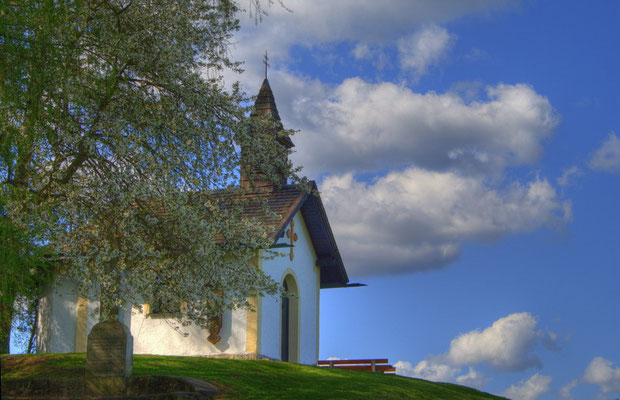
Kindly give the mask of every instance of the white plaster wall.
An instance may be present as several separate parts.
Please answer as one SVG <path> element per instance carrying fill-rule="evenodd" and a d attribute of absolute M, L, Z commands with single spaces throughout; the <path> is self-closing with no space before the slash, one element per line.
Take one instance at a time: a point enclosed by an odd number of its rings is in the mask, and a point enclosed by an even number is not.
<path fill-rule="evenodd" d="M 193 325 L 183 327 L 174 319 L 145 315 L 135 309 L 131 312 L 121 312 L 121 321 L 129 327 L 134 338 L 134 354 L 191 355 L 246 354 L 246 333 L 247 315 L 246 310 L 227 311 L 223 316 L 220 334 L 222 338 L 215 346 L 206 340 L 209 335 L 208 331 Z M 77 320 L 77 296 L 74 282 L 63 280 L 47 288 L 40 300 L 38 334 L 38 352 L 43 353 L 75 352 Z M 99 302 L 90 300 L 87 307 L 87 336 L 99 320 Z"/>
<path fill-rule="evenodd" d="M 210 332 L 195 325 L 183 326 L 173 318 L 167 318 L 163 316 L 146 315 L 134 308 L 131 319 L 131 330 L 134 340 L 134 354 L 182 355 L 186 356 L 232 354 L 246 354 L 246 333 L 247 315 L 246 310 L 235 310 L 225 312 L 222 317 L 222 327 L 220 331 L 221 340 L 213 346 L 207 339 Z"/>
<path fill-rule="evenodd" d="M 272 277 L 276 282 L 281 283 L 284 278 L 284 273 L 289 269 L 293 270 L 299 290 L 300 311 L 299 342 L 299 363 L 315 365 L 318 357 L 318 330 L 320 270 L 315 266 L 316 258 L 301 212 L 299 212 L 294 217 L 295 225 L 294 229 L 298 236 L 294 249 L 294 260 L 290 261 L 288 248 L 278 249 L 281 256 L 263 261 L 263 268 L 266 274 Z M 260 330 L 260 353 L 269 357 L 280 359 L 280 349 L 281 305 L 279 297 L 263 297 L 262 304 Z M 289 243 L 289 239 L 285 236 L 277 243 Z"/>
<path fill-rule="evenodd" d="M 86 334 L 89 335 L 92 329 L 99 321 L 99 300 L 89 300 L 87 307 L 87 327 Z"/>
<path fill-rule="evenodd" d="M 72 281 L 63 280 L 50 285 L 45 291 L 43 296 L 40 301 L 39 313 L 38 342 L 37 351 L 41 353 L 62 353 L 75 351 L 75 341 L 77 314 L 77 296 L 74 291 L 75 285 Z"/>

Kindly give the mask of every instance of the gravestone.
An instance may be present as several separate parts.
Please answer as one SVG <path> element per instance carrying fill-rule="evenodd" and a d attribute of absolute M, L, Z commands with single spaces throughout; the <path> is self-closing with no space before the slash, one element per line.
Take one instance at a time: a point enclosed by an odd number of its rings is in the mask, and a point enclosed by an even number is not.
<path fill-rule="evenodd" d="M 127 386 L 127 379 L 132 372 L 133 338 L 127 326 L 116 320 L 109 320 L 95 325 L 88 336 L 87 345 L 86 383 L 85 391 L 87 395 L 95 397 L 116 397 L 125 395 Z"/>

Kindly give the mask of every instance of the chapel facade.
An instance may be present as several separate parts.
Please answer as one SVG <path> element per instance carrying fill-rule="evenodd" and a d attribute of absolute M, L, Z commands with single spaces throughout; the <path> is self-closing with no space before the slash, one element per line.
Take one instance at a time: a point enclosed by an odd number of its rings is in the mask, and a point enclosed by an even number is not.
<path fill-rule="evenodd" d="M 320 298 L 320 289 L 351 286 L 315 183 L 311 182 L 311 193 L 285 181 L 273 182 L 259 178 L 253 182 L 267 200 L 269 210 L 277 214 L 278 218 L 266 221 L 273 228 L 271 252 L 279 253 L 278 257 L 265 257 L 265 250 L 258 250 L 259 268 L 293 295 L 289 297 L 266 296 L 249 298 L 253 310 L 239 309 L 225 312 L 211 330 L 192 325 L 178 329 L 167 314 L 160 314 L 152 305 L 144 304 L 141 310 L 121 311 L 119 319 L 130 328 L 133 339 L 134 354 L 146 354 L 253 358 L 266 358 L 315 365 L 318 359 Z M 39 352 L 85 352 L 87 336 L 98 320 L 96 313 L 99 303 L 78 296 L 74 290 L 76 284 L 65 280 L 49 287 L 40 301 L 37 331 Z M 266 77 L 258 94 L 254 109 L 255 113 L 272 118 L 281 126 L 280 118 L 269 82 Z M 294 146 L 287 135 L 274 135 L 274 139 L 287 149 Z M 249 180 L 242 165 L 241 185 L 249 185 Z"/>

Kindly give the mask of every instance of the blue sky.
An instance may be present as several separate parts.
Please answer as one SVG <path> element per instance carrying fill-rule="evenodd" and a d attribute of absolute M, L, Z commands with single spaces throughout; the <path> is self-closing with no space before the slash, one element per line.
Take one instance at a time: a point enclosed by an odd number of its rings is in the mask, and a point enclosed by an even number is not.
<path fill-rule="evenodd" d="M 242 15 L 242 29 L 234 39 L 233 57 L 246 62 L 242 76 L 226 75 L 227 83 L 238 79 L 249 94 L 256 94 L 263 77 L 262 55 L 267 49 L 271 60 L 269 78 L 285 127 L 298 130 L 294 160 L 312 180 L 316 178 L 351 281 L 368 283 L 368 287 L 322 291 L 320 358 L 388 357 L 401 374 L 435 380 L 456 382 L 519 399 L 614 399 L 620 397 L 620 110 L 620 3 L 615 1 L 352 1 L 287 1 L 290 12 L 274 5 L 259 24 Z"/>

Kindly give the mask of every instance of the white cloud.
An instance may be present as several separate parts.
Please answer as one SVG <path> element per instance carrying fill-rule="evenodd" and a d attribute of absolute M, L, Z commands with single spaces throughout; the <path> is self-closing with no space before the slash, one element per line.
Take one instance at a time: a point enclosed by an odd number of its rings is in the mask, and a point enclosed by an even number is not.
<path fill-rule="evenodd" d="M 390 83 L 368 83 L 359 78 L 348 79 L 336 86 L 329 86 L 317 80 L 295 76 L 285 71 L 271 71 L 270 82 L 285 126 L 302 131 L 293 138 L 299 152 L 292 156 L 297 165 L 302 165 L 306 174 L 313 177 L 326 172 L 375 171 L 387 168 L 401 168 L 414 164 L 424 168 L 441 169 L 458 169 L 463 172 L 500 174 L 505 167 L 536 163 L 542 152 L 543 141 L 551 136 L 559 120 L 549 101 L 526 84 L 486 86 L 485 97 L 473 100 L 456 85 L 454 91 L 441 94 L 433 92 L 417 93 L 408 88 Z M 251 93 L 257 93 L 261 78 L 257 76 Z"/>
<path fill-rule="evenodd" d="M 374 44 L 370 44 L 363 42 L 358 42 L 353 49 L 351 53 L 355 59 L 360 60 L 369 60 L 374 67 L 378 71 L 382 71 L 387 66 L 391 64 L 390 57 L 386 53 L 383 46 L 379 46 Z"/>
<path fill-rule="evenodd" d="M 335 88 L 321 91 L 322 97 L 313 97 L 312 87 L 300 92 L 292 101 L 290 113 L 280 113 L 289 117 L 290 125 L 303 131 L 295 140 L 301 150 L 294 159 L 312 173 L 326 172 L 369 171 L 413 165 L 436 169 L 457 168 L 462 171 L 499 173 L 504 167 L 534 163 L 542 152 L 542 141 L 551 135 L 559 120 L 548 100 L 534 91 L 530 86 L 522 84 L 512 85 L 500 84 L 486 88 L 487 100 L 466 102 L 459 94 L 451 92 L 442 94 L 431 92 L 421 94 L 391 83 L 370 84 L 356 77 L 346 80 Z"/>
<path fill-rule="evenodd" d="M 602 357 L 595 357 L 590 363 L 581 377 L 577 379 L 574 379 L 560 389 L 559 395 L 559 399 L 564 400 L 574 400 L 571 391 L 576 387 L 586 383 L 598 385 L 600 390 L 604 393 L 612 392 L 620 394 L 620 367 L 614 367 L 612 362 Z M 599 397 L 602 398 L 602 397 L 599 392 Z"/>
<path fill-rule="evenodd" d="M 502 395 L 515 400 L 533 400 L 538 399 L 539 396 L 549 391 L 549 386 L 552 379 L 550 376 L 546 376 L 536 373 L 525 381 L 521 381 L 516 385 L 511 385 Z"/>
<path fill-rule="evenodd" d="M 353 54 L 356 59 L 366 59 L 371 57 L 372 53 L 372 52 L 368 44 L 362 43 L 358 43 L 353 50 Z"/>
<path fill-rule="evenodd" d="M 523 312 L 509 315 L 496 321 L 489 327 L 482 331 L 476 330 L 463 334 L 452 340 L 447 356 L 452 365 L 466 365 L 487 364 L 498 370 L 513 371 L 521 371 L 531 367 L 541 367 L 540 360 L 533 353 L 534 348 L 541 341 L 541 336 L 546 334 L 536 330 L 537 320 L 529 313 Z"/>
<path fill-rule="evenodd" d="M 614 367 L 612 362 L 601 357 L 595 357 L 591 362 L 587 368 L 582 379 L 584 382 L 598 385 L 603 392 L 615 392 L 620 393 L 620 367 Z"/>
<path fill-rule="evenodd" d="M 540 362 L 537 356 L 533 354 L 537 346 L 546 340 L 553 340 L 554 334 L 537 329 L 537 319 L 529 313 L 523 312 L 511 314 L 496 321 L 489 327 L 483 330 L 474 330 L 460 335 L 451 341 L 449 350 L 443 354 L 430 356 L 414 365 L 407 361 L 398 361 L 395 365 L 398 374 L 427 380 L 443 382 L 451 382 L 481 389 L 488 383 L 489 379 L 473 367 L 477 365 L 486 365 L 495 370 L 506 371 L 521 371 L 530 367 L 540 367 Z M 508 388 L 505 392 L 515 399 L 534 399 L 541 394 L 549 390 L 550 377 L 535 374 L 526 381 L 521 382 Z M 466 373 L 462 370 L 467 367 Z"/>
<path fill-rule="evenodd" d="M 437 382 L 455 382 L 455 375 L 458 374 L 461 368 L 452 366 L 434 361 L 424 360 L 413 366 L 409 361 L 399 361 L 394 365 L 397 370 L 397 374 Z"/>
<path fill-rule="evenodd" d="M 412 377 L 416 377 L 414 375 L 414 368 L 413 366 L 410 362 L 406 361 L 398 361 L 393 365 L 396 369 L 396 374 L 404 376 Z"/>
<path fill-rule="evenodd" d="M 489 379 L 480 372 L 471 367 L 469 367 L 466 373 L 463 373 L 463 368 L 459 366 L 454 366 L 441 361 L 441 357 L 432 357 L 428 360 L 423 360 L 414 366 L 409 361 L 399 361 L 393 365 L 397 368 L 396 374 L 400 375 L 437 382 L 448 382 L 475 388 L 482 389 L 488 383 Z"/>
<path fill-rule="evenodd" d="M 588 165 L 593 169 L 616 173 L 620 173 L 620 139 L 616 136 L 614 132 L 610 132 L 608 138 L 595 153 Z"/>
<path fill-rule="evenodd" d="M 567 384 L 562 387 L 559 392 L 559 399 L 562 400 L 574 400 L 574 398 L 571 393 L 571 392 L 575 387 L 579 385 L 579 381 L 578 379 L 574 379 Z"/>
<path fill-rule="evenodd" d="M 448 172 L 434 172 L 416 168 L 410 168 L 399 172 L 392 172 L 370 184 L 357 181 L 351 174 L 327 177 L 321 185 L 322 197 L 341 251 L 351 274 L 359 275 L 395 273 L 407 273 L 444 266 L 457 258 L 463 243 L 469 241 L 489 241 L 511 232 L 530 231 L 544 225 L 554 225 L 570 217 L 570 203 L 558 201 L 554 188 L 545 180 L 536 180 L 524 185 L 515 183 L 501 190 L 495 189 L 476 177 L 467 177 Z"/>
<path fill-rule="evenodd" d="M 567 186 L 573 178 L 578 176 L 582 174 L 582 172 L 580 168 L 576 166 L 572 166 L 571 168 L 566 169 L 563 173 L 557 180 L 558 185 L 563 186 Z"/>
<path fill-rule="evenodd" d="M 405 70 L 413 70 L 415 80 L 425 74 L 429 67 L 436 64 L 442 59 L 456 40 L 456 36 L 451 34 L 444 28 L 434 25 L 430 25 L 398 40 L 398 48 L 401 67 Z"/>
<path fill-rule="evenodd" d="M 471 367 L 469 367 L 467 373 L 456 377 L 456 383 L 462 385 L 476 388 L 481 389 L 489 382 L 489 378 L 488 378 L 478 371 Z"/>

